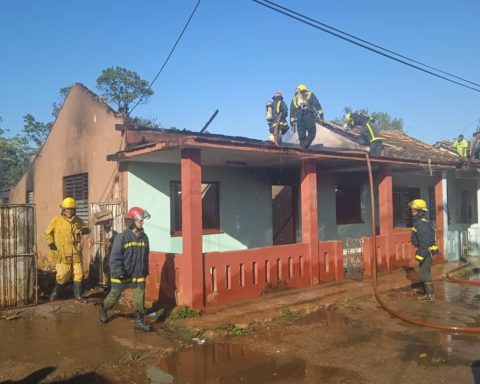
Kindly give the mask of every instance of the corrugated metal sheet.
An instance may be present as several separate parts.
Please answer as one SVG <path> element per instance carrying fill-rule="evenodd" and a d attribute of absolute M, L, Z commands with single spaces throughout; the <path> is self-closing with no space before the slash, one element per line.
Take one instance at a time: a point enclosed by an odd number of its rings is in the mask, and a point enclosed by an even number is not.
<path fill-rule="evenodd" d="M 113 215 L 111 230 L 100 223 L 91 225 L 92 250 L 89 271 L 89 279 L 94 283 L 102 285 L 109 285 L 109 269 L 108 265 L 110 252 L 114 237 L 124 229 L 124 217 L 125 211 L 123 202 L 108 202 L 106 203 L 90 203 L 90 216 L 94 221 L 95 213 L 102 211 L 110 211 Z"/>
<path fill-rule="evenodd" d="M 0 206 L 0 308 L 20 306 L 26 305 L 37 302 L 36 289 L 36 282 L 37 278 L 36 267 L 35 236 L 35 209 L 33 205 L 15 205 L 13 206 Z"/>

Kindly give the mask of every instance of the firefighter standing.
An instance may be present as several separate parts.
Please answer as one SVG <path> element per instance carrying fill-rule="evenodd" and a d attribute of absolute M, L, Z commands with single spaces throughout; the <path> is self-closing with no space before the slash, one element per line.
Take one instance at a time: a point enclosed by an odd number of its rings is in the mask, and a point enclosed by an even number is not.
<path fill-rule="evenodd" d="M 359 143 L 366 146 L 370 146 L 370 154 L 376 156 L 382 155 L 381 154 L 383 147 L 382 139 L 379 133 L 379 130 L 375 127 L 371 118 L 367 113 L 361 112 L 355 112 L 351 113 L 347 113 L 345 117 L 346 122 L 348 127 L 352 129 L 357 126 L 361 126 L 360 132 L 360 136 Z"/>
<path fill-rule="evenodd" d="M 288 110 L 287 104 L 284 102 L 282 94 L 276 91 L 272 97 L 273 102 L 267 102 L 267 114 L 266 118 L 269 126 L 269 131 L 272 136 L 275 142 L 274 134 L 277 122 L 278 122 L 278 141 L 281 142 L 281 135 L 283 135 L 288 131 L 289 127 L 287 122 Z"/>
<path fill-rule="evenodd" d="M 419 263 L 419 272 L 422 280 L 422 284 L 420 300 L 434 301 L 434 287 L 431 272 L 432 258 L 439 253 L 436 243 L 435 229 L 432 223 L 425 217 L 425 213 L 428 211 L 424 200 L 420 199 L 415 199 L 409 203 L 413 220 L 413 224 L 411 238 L 411 242 L 416 248 L 416 259 Z"/>
<path fill-rule="evenodd" d="M 316 134 L 316 122 L 321 123 L 324 119 L 324 114 L 321 106 L 317 98 L 313 92 L 309 91 L 305 85 L 301 84 L 296 88 L 295 93 L 290 106 L 290 120 L 293 132 L 298 128 L 298 134 L 300 146 L 306 149 L 309 147 L 315 138 Z"/>
<path fill-rule="evenodd" d="M 145 309 L 144 305 L 145 297 L 145 281 L 148 274 L 149 252 L 149 240 L 143 229 L 144 220 L 151 218 L 146 210 L 138 207 L 133 207 L 128 212 L 125 218 L 126 229 L 120 234 L 115 237 L 109 263 L 110 267 L 111 283 L 111 290 L 100 306 L 99 311 L 99 318 L 102 323 L 108 322 L 107 310 L 115 306 L 124 290 L 128 288 L 132 289 L 133 303 L 135 308 L 134 327 L 137 330 L 149 332 L 152 328 L 144 322 Z"/>
<path fill-rule="evenodd" d="M 455 148 L 460 157 L 467 157 L 469 152 L 468 150 L 469 144 L 469 143 L 464 137 L 461 133 L 453 144 L 453 148 Z"/>
<path fill-rule="evenodd" d="M 85 224 L 82 219 L 76 216 L 76 202 L 74 198 L 70 197 L 66 197 L 62 202 L 61 207 L 61 215 L 55 216 L 51 221 L 45 232 L 45 236 L 50 249 L 50 259 L 55 263 L 56 275 L 56 283 L 54 288 L 50 295 L 50 301 L 56 300 L 61 294 L 65 285 L 69 282 L 73 273 L 73 280 L 74 296 L 76 300 L 83 301 L 81 296 L 83 277 L 84 277 L 83 270 L 81 252 L 81 236 L 90 233 L 89 229 Z"/>

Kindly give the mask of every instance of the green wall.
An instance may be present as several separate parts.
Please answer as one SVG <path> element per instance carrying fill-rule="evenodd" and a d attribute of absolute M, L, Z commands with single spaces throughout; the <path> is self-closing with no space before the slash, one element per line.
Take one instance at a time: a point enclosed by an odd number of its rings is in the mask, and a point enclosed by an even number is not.
<path fill-rule="evenodd" d="M 247 170 L 207 167 L 203 167 L 202 172 L 202 180 L 208 182 L 220 182 L 220 225 L 223 233 L 203 236 L 203 252 L 235 250 L 272 245 L 272 207 L 270 182 L 263 180 L 259 174 Z M 168 164 L 158 164 L 135 162 L 129 163 L 128 186 L 128 207 L 139 206 L 146 208 L 153 217 L 145 223 L 145 230 L 150 239 L 152 251 L 182 253 L 182 240 L 180 236 L 172 237 L 170 233 L 170 181 L 180 181 L 180 166 Z"/>

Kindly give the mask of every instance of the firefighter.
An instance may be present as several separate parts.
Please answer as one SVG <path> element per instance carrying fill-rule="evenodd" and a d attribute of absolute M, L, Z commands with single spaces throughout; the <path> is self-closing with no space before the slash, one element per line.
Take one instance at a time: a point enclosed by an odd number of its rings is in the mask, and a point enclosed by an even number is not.
<path fill-rule="evenodd" d="M 71 197 L 66 197 L 61 204 L 61 214 L 53 218 L 50 223 L 45 232 L 45 236 L 50 250 L 50 259 L 55 263 L 56 277 L 56 282 L 53 290 L 50 295 L 50 301 L 54 301 L 60 296 L 65 286 L 70 280 L 73 273 L 73 287 L 75 300 L 83 302 L 82 295 L 82 284 L 84 276 L 82 262 L 81 235 L 89 234 L 90 230 L 86 225 L 83 220 L 76 215 L 76 209 L 77 205 L 75 199 Z"/>
<path fill-rule="evenodd" d="M 115 306 L 124 290 L 128 288 L 132 289 L 133 303 L 135 308 L 134 329 L 146 332 L 151 331 L 151 327 L 145 323 L 144 319 L 145 309 L 144 305 L 145 297 L 145 281 L 148 274 L 149 252 L 149 240 L 143 228 L 144 220 L 151 218 L 147 211 L 139 207 L 132 207 L 127 213 L 125 220 L 126 229 L 120 234 L 115 237 L 109 263 L 110 267 L 111 283 L 111 288 L 109 293 L 99 308 L 99 318 L 102 323 L 107 323 L 108 319 L 107 310 Z"/>
<path fill-rule="evenodd" d="M 358 112 L 348 113 L 346 114 L 345 119 L 347 126 L 351 129 L 357 126 L 361 126 L 360 133 L 359 143 L 366 146 L 370 146 L 370 154 L 376 156 L 382 155 L 381 154 L 383 147 L 382 139 L 379 133 L 379 130 L 375 127 L 371 118 L 367 113 L 356 111 Z"/>
<path fill-rule="evenodd" d="M 469 142 L 466 140 L 462 134 L 460 134 L 453 144 L 453 147 L 461 157 L 467 157 L 469 152 L 468 150 L 469 146 Z"/>
<path fill-rule="evenodd" d="M 268 102 L 267 105 L 267 116 L 266 116 L 269 127 L 269 131 L 271 135 L 270 139 L 271 141 L 272 137 L 274 142 L 276 138 L 280 144 L 281 142 L 281 135 L 283 135 L 288 131 L 289 127 L 287 122 L 288 110 L 287 104 L 285 102 L 281 93 L 276 91 L 272 97 L 273 102 Z M 277 138 L 274 137 L 275 133 L 275 128 L 278 120 L 278 129 Z M 271 109 L 269 112 L 269 105 Z"/>
<path fill-rule="evenodd" d="M 431 272 L 431 268 L 433 256 L 437 255 L 439 252 L 436 242 L 435 229 L 433 225 L 425 216 L 426 212 L 428 212 L 425 201 L 421 199 L 415 199 L 409 203 L 413 222 L 411 238 L 411 242 L 416 248 L 416 253 L 415 257 L 419 264 L 419 271 L 422 281 L 422 288 L 421 288 L 419 300 L 434 301 L 434 287 Z"/>
<path fill-rule="evenodd" d="M 324 114 L 321 106 L 315 94 L 307 89 L 306 85 L 300 84 L 296 89 L 290 107 L 290 124 L 294 133 L 297 128 L 300 146 L 306 149 L 309 147 L 315 138 L 316 134 L 316 123 L 323 123 L 324 119 Z"/>

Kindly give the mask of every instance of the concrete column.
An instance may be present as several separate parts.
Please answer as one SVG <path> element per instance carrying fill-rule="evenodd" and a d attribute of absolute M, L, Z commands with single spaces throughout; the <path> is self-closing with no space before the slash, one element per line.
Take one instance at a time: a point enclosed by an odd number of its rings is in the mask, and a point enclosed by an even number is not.
<path fill-rule="evenodd" d="M 318 284 L 321 277 L 320 275 L 318 261 L 318 216 L 317 193 L 317 179 L 316 160 L 302 160 L 301 167 L 301 212 L 302 234 L 302 242 L 308 245 L 307 265 L 306 269 L 310 276 L 311 284 Z"/>
<path fill-rule="evenodd" d="M 390 166 L 384 166 L 380 171 L 380 175 L 378 187 L 379 203 L 379 216 L 380 236 L 389 236 L 393 233 L 394 223 L 393 194 L 393 186 L 392 171 Z"/>
<path fill-rule="evenodd" d="M 445 227 L 446 218 L 445 216 L 446 194 L 444 194 L 444 185 L 446 185 L 445 173 L 440 172 L 436 172 L 434 176 L 435 207 L 436 219 L 437 240 L 437 244 L 440 250 L 440 258 L 445 260 L 445 234 L 446 236 Z"/>
<path fill-rule="evenodd" d="M 204 305 L 204 279 L 202 245 L 202 201 L 201 186 L 202 182 L 201 169 L 201 151 L 196 149 L 183 149 L 181 153 L 181 181 L 182 203 L 182 243 L 183 247 L 181 277 L 180 285 L 181 283 L 182 301 L 193 308 L 202 308 Z"/>

